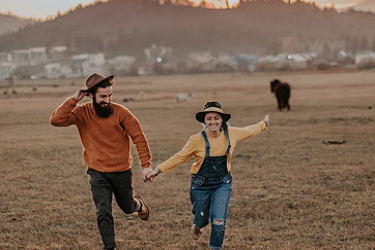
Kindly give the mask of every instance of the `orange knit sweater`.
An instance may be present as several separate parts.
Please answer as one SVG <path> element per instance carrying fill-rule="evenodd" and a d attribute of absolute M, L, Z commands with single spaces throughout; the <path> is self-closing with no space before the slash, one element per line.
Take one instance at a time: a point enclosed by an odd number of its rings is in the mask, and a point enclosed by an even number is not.
<path fill-rule="evenodd" d="M 151 155 L 147 140 L 140 124 L 136 117 L 126 108 L 121 105 L 112 102 L 113 114 L 107 118 L 102 118 L 97 115 L 91 102 L 88 102 L 77 106 L 79 101 L 74 97 L 69 98 L 52 113 L 50 120 L 51 124 L 55 126 L 68 126 L 75 124 L 78 129 L 83 147 L 83 159 L 88 167 L 103 173 L 125 171 L 131 168 L 132 160 L 131 154 L 130 139 L 135 144 L 141 164 L 142 168 L 151 167 Z"/>

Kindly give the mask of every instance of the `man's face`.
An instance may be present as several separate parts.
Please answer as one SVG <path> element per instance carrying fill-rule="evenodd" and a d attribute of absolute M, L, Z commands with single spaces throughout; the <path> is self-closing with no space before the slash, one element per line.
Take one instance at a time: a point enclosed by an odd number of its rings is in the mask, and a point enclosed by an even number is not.
<path fill-rule="evenodd" d="M 98 104 L 102 107 L 107 107 L 111 101 L 113 91 L 113 87 L 111 86 L 109 86 L 105 88 L 97 88 L 97 91 L 95 95 L 95 100 L 92 95 L 91 93 L 90 96 L 90 97 L 94 99 L 97 104 Z"/>
<path fill-rule="evenodd" d="M 105 88 L 97 88 L 97 91 L 94 96 L 91 92 L 89 95 L 93 100 L 93 105 L 97 115 L 103 118 L 106 118 L 110 116 L 113 112 L 113 110 L 110 104 L 113 90 L 112 86 L 109 86 Z"/>

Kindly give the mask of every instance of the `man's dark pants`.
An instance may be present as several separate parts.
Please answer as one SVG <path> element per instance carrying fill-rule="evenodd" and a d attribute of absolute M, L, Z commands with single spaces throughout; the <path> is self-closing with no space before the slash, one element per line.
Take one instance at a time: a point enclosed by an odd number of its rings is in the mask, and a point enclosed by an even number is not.
<path fill-rule="evenodd" d="M 112 199 L 113 193 L 119 207 L 124 213 L 129 214 L 133 213 L 137 211 L 138 203 L 133 199 L 132 177 L 132 173 L 131 169 L 123 172 L 107 173 L 103 173 L 89 168 L 86 173 L 90 175 L 91 190 L 97 213 L 97 220 L 100 233 L 106 249 L 114 248 L 115 244 L 114 223 L 112 213 Z"/>

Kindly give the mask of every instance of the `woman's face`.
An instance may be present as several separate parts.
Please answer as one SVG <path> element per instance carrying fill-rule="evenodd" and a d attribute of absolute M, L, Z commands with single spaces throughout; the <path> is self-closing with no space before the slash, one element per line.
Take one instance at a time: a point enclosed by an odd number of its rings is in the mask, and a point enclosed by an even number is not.
<path fill-rule="evenodd" d="M 214 112 L 210 112 L 205 115 L 204 121 L 207 127 L 210 131 L 215 132 L 220 131 L 220 129 L 222 125 L 223 120 L 222 117 L 219 113 Z"/>

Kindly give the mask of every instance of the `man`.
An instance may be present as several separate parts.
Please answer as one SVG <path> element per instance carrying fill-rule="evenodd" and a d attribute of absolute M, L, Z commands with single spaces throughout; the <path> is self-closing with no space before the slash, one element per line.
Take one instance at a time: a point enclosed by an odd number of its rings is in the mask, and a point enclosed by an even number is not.
<path fill-rule="evenodd" d="M 97 211 L 97 220 L 100 233 L 106 249 L 115 249 L 114 224 L 112 214 L 112 195 L 114 194 L 117 203 L 123 212 L 127 214 L 138 212 L 139 217 L 143 220 L 148 220 L 149 210 L 141 196 L 133 196 L 131 164 L 133 160 L 130 151 L 130 138 L 136 147 L 142 168 L 143 179 L 146 180 L 146 174 L 151 171 L 151 156 L 149 146 L 140 124 L 136 117 L 126 108 L 121 105 L 111 102 L 114 76 L 105 77 L 95 73 L 86 80 L 86 88 L 78 90 L 73 97 L 69 98 L 54 111 L 50 119 L 51 124 L 55 126 L 69 126 L 75 124 L 78 128 L 83 148 L 83 157 L 88 168 L 87 172 L 90 176 L 91 191 Z M 81 105 L 76 104 L 87 95 L 93 100 Z"/>

